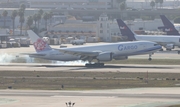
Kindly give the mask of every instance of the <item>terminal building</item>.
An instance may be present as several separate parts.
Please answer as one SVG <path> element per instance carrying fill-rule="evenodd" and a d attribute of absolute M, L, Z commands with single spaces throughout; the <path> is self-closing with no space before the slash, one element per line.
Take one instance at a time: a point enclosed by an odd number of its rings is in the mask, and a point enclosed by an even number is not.
<path fill-rule="evenodd" d="M 95 21 L 93 21 L 83 22 L 82 20 L 70 19 L 65 20 L 63 23 L 61 23 L 54 25 L 49 25 L 48 30 L 50 32 L 56 32 L 48 34 L 49 37 L 58 36 L 59 38 L 62 37 L 69 38 L 67 37 L 72 37 L 82 39 L 93 38 L 97 37 L 99 41 L 110 42 L 115 41 L 119 41 L 123 39 L 123 37 L 122 37 L 118 26 L 116 20 L 109 20 L 107 15 L 104 12 L 101 16 L 100 14 L 99 20 Z M 158 29 L 156 29 L 160 26 L 163 26 L 162 21 L 159 19 L 152 20 L 148 21 L 144 21 L 141 19 L 137 19 L 134 21 L 125 21 L 125 23 L 129 26 L 132 31 L 146 30 L 147 31 L 157 31 L 158 33 Z M 56 22 L 57 24 L 57 19 Z"/>
<path fill-rule="evenodd" d="M 112 1 L 115 1 L 113 0 L 72 0 L 74 1 L 70 0 L 49 0 L 51 1 L 47 0 L 30 0 L 30 7 L 33 8 L 45 8 L 60 9 L 108 9 L 113 8 L 113 6 Z"/>
<path fill-rule="evenodd" d="M 99 9 L 118 9 L 119 7 L 119 2 L 118 4 L 116 0 L 72 0 L 74 1 L 70 0 L 1 0 L 0 5 L 1 8 L 19 8 L 22 3 L 26 5 L 26 7 L 34 8 L 59 9 L 94 9 L 94 10 Z M 151 9 L 150 2 L 153 0 L 126 0 L 127 7 L 130 7 L 136 9 Z M 179 8 L 180 2 L 179 0 L 164 0 L 163 5 L 164 8 Z"/>

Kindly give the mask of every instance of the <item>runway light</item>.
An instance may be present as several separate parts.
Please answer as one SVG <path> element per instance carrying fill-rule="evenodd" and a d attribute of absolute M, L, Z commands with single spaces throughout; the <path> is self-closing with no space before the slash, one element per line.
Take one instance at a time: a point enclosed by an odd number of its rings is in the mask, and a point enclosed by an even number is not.
<path fill-rule="evenodd" d="M 67 102 L 65 103 L 67 107 L 72 107 L 76 104 L 74 102 L 73 104 L 70 100 L 70 102 Z"/>

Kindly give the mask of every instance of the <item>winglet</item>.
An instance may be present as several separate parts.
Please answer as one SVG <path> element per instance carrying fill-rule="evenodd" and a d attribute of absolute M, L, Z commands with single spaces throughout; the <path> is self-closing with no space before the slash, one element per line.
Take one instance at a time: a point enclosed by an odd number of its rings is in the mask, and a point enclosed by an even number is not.
<path fill-rule="evenodd" d="M 129 41 L 131 41 L 136 40 L 135 35 L 129 28 L 121 19 L 117 19 L 117 22 L 122 35 L 123 36 L 127 36 Z"/>
<path fill-rule="evenodd" d="M 36 52 L 40 52 L 47 51 L 52 49 L 44 40 L 37 35 L 31 30 L 28 30 L 27 32 L 30 38 L 33 43 L 34 49 L 35 47 Z"/>

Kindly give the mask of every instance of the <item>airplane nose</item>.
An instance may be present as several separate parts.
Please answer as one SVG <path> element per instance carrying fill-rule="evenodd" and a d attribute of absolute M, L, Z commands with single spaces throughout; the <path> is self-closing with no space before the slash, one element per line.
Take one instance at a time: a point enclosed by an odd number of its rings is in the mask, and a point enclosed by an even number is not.
<path fill-rule="evenodd" d="M 158 50 L 159 49 L 162 49 L 162 46 L 161 45 L 157 45 Z"/>

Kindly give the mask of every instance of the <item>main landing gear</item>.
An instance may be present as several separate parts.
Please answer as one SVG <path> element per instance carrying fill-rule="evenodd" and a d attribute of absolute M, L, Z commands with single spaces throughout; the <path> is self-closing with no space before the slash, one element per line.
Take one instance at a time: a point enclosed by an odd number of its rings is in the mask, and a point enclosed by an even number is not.
<path fill-rule="evenodd" d="M 91 63 L 92 59 L 88 61 L 90 62 L 84 65 L 87 67 L 104 67 L 104 63 L 100 63 L 100 60 L 97 59 L 97 63 Z"/>
<path fill-rule="evenodd" d="M 104 67 L 104 63 L 95 63 L 93 64 L 89 63 L 84 65 L 87 67 Z"/>

